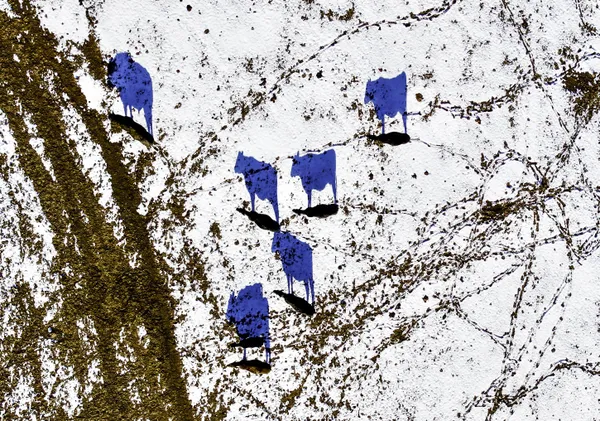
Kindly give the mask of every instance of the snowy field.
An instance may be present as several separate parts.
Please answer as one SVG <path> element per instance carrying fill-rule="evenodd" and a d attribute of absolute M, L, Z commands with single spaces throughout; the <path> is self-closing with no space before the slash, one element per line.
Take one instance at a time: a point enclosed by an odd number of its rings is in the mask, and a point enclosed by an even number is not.
<path fill-rule="evenodd" d="M 249 420 L 600 420 L 600 135 L 600 9 L 594 0 L 409 0 L 405 1 L 233 0 L 0 0 L 0 419 Z M 294 176 L 301 155 L 335 150 L 335 179 L 338 213 L 320 218 L 295 213 L 308 205 L 302 177 Z M 412 141 L 394 146 L 368 138 L 383 131 L 375 102 L 365 103 L 367 82 L 406 74 L 406 130 Z M 263 229 L 236 209 L 251 210 L 249 188 L 236 165 L 241 153 L 269 165 L 276 174 L 276 187 L 261 181 L 277 197 L 280 234 Z M 308 254 L 275 248 L 278 235 L 294 237 L 308 248 L 314 289 L 314 315 L 301 314 L 274 291 L 289 292 L 285 259 L 304 259 Z M 125 51 L 144 79 L 152 115 L 152 142 L 147 111 L 135 103 L 131 120 L 120 119 L 127 104 L 112 59 Z M 258 283 L 262 295 L 240 310 L 260 311 L 261 317 L 233 322 L 234 298 Z M 247 359 L 264 365 L 270 341 L 270 363 L 264 372 L 229 365 L 242 359 L 242 348 L 230 346 L 248 336 L 266 341 L 247 349 Z M 333 188 L 312 191 L 312 206 L 333 204 Z M 385 132 L 404 132 L 403 118 L 395 113 L 385 117 Z M 275 219 L 273 203 L 258 195 L 255 211 Z M 294 293 L 311 305 L 303 283 L 294 276 Z"/>

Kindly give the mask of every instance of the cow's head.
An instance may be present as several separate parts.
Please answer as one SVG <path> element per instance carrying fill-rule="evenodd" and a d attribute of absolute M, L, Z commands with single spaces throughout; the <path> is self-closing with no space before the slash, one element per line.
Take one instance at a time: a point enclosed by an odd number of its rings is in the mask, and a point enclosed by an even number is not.
<path fill-rule="evenodd" d="M 365 105 L 366 104 L 373 101 L 375 96 L 375 89 L 376 91 L 375 83 L 369 79 L 367 82 L 366 87 L 364 101 Z"/>
<path fill-rule="evenodd" d="M 231 292 L 230 298 L 229 298 L 227 310 L 226 315 L 227 320 L 231 323 L 235 323 L 236 303 L 236 296 L 234 292 Z"/>
<path fill-rule="evenodd" d="M 240 151 L 238 154 L 235 165 L 234 170 L 235 173 L 243 173 L 244 171 L 245 155 L 244 157 L 243 152 Z"/>
<path fill-rule="evenodd" d="M 118 54 L 108 63 L 108 82 L 109 86 L 120 88 L 124 87 L 124 81 L 122 81 L 127 72 L 127 68 L 131 66 L 134 62 L 134 61 L 129 52 L 123 52 Z"/>
<path fill-rule="evenodd" d="M 301 158 L 298 151 L 298 153 L 292 157 L 292 163 L 291 174 L 290 174 L 292 177 L 297 176 L 301 176 L 301 169 L 300 171 L 301 163 Z"/>
<path fill-rule="evenodd" d="M 272 246 L 271 251 L 274 253 L 279 251 L 280 250 L 281 240 L 281 233 L 278 231 L 277 230 L 274 234 L 274 236 L 272 242 Z"/>

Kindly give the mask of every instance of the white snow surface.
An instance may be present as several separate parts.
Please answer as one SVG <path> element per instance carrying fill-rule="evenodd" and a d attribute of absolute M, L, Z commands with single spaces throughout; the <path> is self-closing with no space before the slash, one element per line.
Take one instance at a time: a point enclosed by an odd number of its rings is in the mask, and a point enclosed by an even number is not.
<path fill-rule="evenodd" d="M 176 301 L 176 335 L 190 400 L 199 419 L 214 419 L 204 409 L 208 395 L 216 389 L 227 406 L 226 419 L 347 420 L 600 420 L 600 318 L 599 255 L 600 151 L 598 115 L 581 126 L 554 65 L 561 48 L 581 49 L 578 71 L 599 72 L 598 39 L 581 31 L 582 20 L 600 29 L 600 13 L 591 1 L 510 1 L 440 0 L 357 2 L 207 0 L 203 1 L 107 0 L 36 0 L 42 24 L 59 37 L 61 49 L 76 52 L 90 31 L 85 8 L 97 21 L 93 28 L 106 59 L 126 50 L 151 74 L 154 91 L 154 134 L 158 144 L 153 173 L 142 178 L 140 213 L 148 217 L 155 248 L 175 271 L 185 270 L 178 257 L 188 243 L 201 254 L 215 306 L 202 301 L 192 279 L 171 289 Z M 241 176 L 233 169 L 239 151 L 273 165 L 278 171 L 278 194 L 282 228 L 312 246 L 317 316 L 312 319 L 297 313 L 272 291 L 286 288 L 286 278 L 271 248 L 273 233 L 260 229 L 235 210 L 250 199 Z M 39 258 L 23 249 L 15 226 L 0 225 L 0 290 L 7 298 L 17 279 L 30 283 L 39 308 L 58 284 L 44 276 L 53 258 L 52 233 L 30 182 L 14 164 L 7 181 L 0 177 L 0 209 L 5 220 L 16 218 L 17 208 L 7 192 L 13 185 L 34 224 L 44 250 Z M 269 302 L 272 367 L 268 375 L 258 375 L 226 366 L 242 355 L 227 346 L 238 339 L 225 330 L 229 294 L 259 281 Z M 336 149 L 339 214 L 323 219 L 295 216 L 293 209 L 307 207 L 300 179 L 290 177 L 293 154 L 332 148 Z M 381 131 L 378 119 L 369 117 L 374 105 L 363 105 L 366 81 L 380 77 L 393 77 L 404 70 L 408 78 L 408 130 L 413 142 L 402 146 L 376 145 L 362 135 Z M 63 110 L 68 134 L 121 245 L 125 240 L 104 161 L 73 110 Z M 86 385 L 72 378 L 72 367 L 55 367 L 50 340 L 40 340 L 46 393 L 52 391 L 71 418 L 94 387 L 102 387 L 102 373 L 97 360 L 90 366 Z M 104 89 L 83 67 L 76 76 L 90 108 L 102 113 L 123 113 L 119 96 Z M 23 375 L 6 405 L 25 415 L 33 397 L 32 380 Z M 124 133 L 112 133 L 111 142 L 122 142 L 130 169 L 148 149 Z M 0 153 L 14 160 L 15 146 L 6 122 L 0 126 Z M 187 226 L 162 223 L 173 216 L 164 204 L 181 199 Z M 486 208 L 508 202 L 508 217 L 486 219 Z M 253 103 L 251 91 L 264 93 L 268 99 L 241 116 L 241 103 Z M 135 360 L 134 350 L 116 343 L 122 365 Z M 78 328 L 94 349 L 94 328 L 84 319 Z M 313 203 L 331 203 L 331 188 L 313 194 Z M 400 116 L 385 120 L 388 131 L 403 131 Z M 271 204 L 257 199 L 256 211 L 273 216 Z M 0 338 L 18 328 L 9 321 L 10 305 Z M 31 125 L 32 144 L 43 159 L 44 150 Z M 565 145 L 574 141 L 566 160 L 558 159 Z M 251 358 L 264 358 L 263 349 L 248 351 Z M 136 330 L 145 349 L 146 327 Z M 514 99 L 500 100 L 518 85 Z M 143 113 L 134 113 L 135 120 L 145 127 Z M 192 169 L 195 163 L 208 170 L 204 175 Z M 492 100 L 489 111 L 475 105 Z M 210 234 L 216 223 L 222 238 Z M 166 180 L 175 171 L 175 187 Z M 432 20 L 419 13 L 432 9 Z M 350 20 L 338 18 L 353 9 Z M 349 326 L 347 335 L 335 328 Z M 0 11 L 11 8 L 0 0 Z M 405 329 L 405 340 L 394 340 Z"/>

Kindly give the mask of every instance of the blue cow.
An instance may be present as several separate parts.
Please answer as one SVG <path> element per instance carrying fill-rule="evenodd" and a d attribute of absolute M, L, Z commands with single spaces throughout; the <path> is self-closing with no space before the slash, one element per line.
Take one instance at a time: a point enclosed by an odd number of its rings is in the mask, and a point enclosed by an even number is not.
<path fill-rule="evenodd" d="M 305 155 L 301 156 L 297 153 L 293 158 L 291 173 L 292 177 L 297 176 L 301 178 L 302 185 L 308 197 L 308 207 L 311 208 L 312 190 L 323 190 L 329 184 L 332 186 L 334 201 L 337 205 L 336 161 L 335 150 L 331 149 L 322 153 L 318 154 L 309 153 Z"/>
<path fill-rule="evenodd" d="M 306 302 L 310 299 L 313 306 L 315 299 L 314 291 L 313 262 L 312 250 L 309 245 L 299 240 L 287 232 L 275 232 L 272 244 L 272 252 L 279 252 L 280 257 L 283 269 L 288 281 L 288 293 L 293 295 L 293 280 L 303 281 L 305 285 L 306 297 Z"/>
<path fill-rule="evenodd" d="M 143 109 L 147 127 L 149 133 L 152 134 L 152 115 L 153 93 L 151 77 L 146 69 L 138 63 L 135 62 L 129 53 L 123 52 L 116 55 L 110 62 L 108 68 L 109 85 L 110 84 L 118 89 L 123 105 L 125 115 L 133 118 L 132 110 L 135 108 L 138 111 Z"/>
<path fill-rule="evenodd" d="M 368 81 L 366 87 L 364 102 L 366 104 L 373 102 L 377 116 L 382 124 L 382 134 L 385 134 L 385 116 L 394 117 L 397 113 L 401 113 L 404 127 L 404 132 L 407 133 L 407 117 L 406 113 L 407 91 L 407 80 L 405 71 L 390 80 L 382 77 L 373 81 Z"/>
<path fill-rule="evenodd" d="M 279 222 L 279 215 L 277 193 L 277 173 L 274 167 L 267 163 L 259 161 L 252 157 L 246 156 L 241 152 L 239 152 L 234 169 L 235 173 L 240 173 L 244 175 L 246 187 L 250 195 L 252 211 L 255 211 L 255 196 L 262 200 L 268 200 L 271 204 L 274 210 L 276 221 Z"/>
<path fill-rule="evenodd" d="M 263 296 L 262 286 L 259 282 L 245 287 L 236 295 L 232 292 L 229 299 L 226 316 L 229 322 L 235 324 L 238 335 L 240 338 L 240 343 L 234 345 L 243 347 L 244 351 L 243 360 L 246 360 L 246 347 L 257 347 L 265 345 L 265 357 L 266 363 L 269 363 L 271 354 L 270 347 L 269 324 L 269 308 L 267 298 Z"/>

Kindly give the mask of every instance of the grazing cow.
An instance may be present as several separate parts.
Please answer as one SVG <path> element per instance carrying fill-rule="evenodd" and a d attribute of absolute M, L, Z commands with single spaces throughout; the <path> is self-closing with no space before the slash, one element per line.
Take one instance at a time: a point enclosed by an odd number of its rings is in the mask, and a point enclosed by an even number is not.
<path fill-rule="evenodd" d="M 336 163 L 336 155 L 334 150 L 332 149 L 319 154 L 309 153 L 300 157 L 299 153 L 294 156 L 291 171 L 291 177 L 297 176 L 301 178 L 302 185 L 308 197 L 308 207 L 311 208 L 312 190 L 323 190 L 329 183 L 332 187 L 334 199 L 334 203 L 337 203 Z"/>
<path fill-rule="evenodd" d="M 276 220 L 279 224 L 279 215 L 277 193 L 277 173 L 274 167 L 267 163 L 259 161 L 252 157 L 246 156 L 241 152 L 239 152 L 234 169 L 235 173 L 240 173 L 244 175 L 246 187 L 250 195 L 252 212 L 255 212 L 255 196 L 262 200 L 268 200 L 271 204 L 274 210 Z"/>
<path fill-rule="evenodd" d="M 312 250 L 309 245 L 299 240 L 287 232 L 275 232 L 272 244 L 272 252 L 279 252 L 280 257 L 283 269 L 288 281 L 288 293 L 293 295 L 293 280 L 303 281 L 305 285 L 306 297 L 306 301 L 314 305 L 315 297 L 314 292 L 313 261 Z"/>
<path fill-rule="evenodd" d="M 368 81 L 366 87 L 364 102 L 366 104 L 373 102 L 377 116 L 382 124 L 382 134 L 386 133 L 384 120 L 385 116 L 394 117 L 397 113 L 401 113 L 404 127 L 404 132 L 407 133 L 407 117 L 406 113 L 407 91 L 407 80 L 405 71 L 390 80 L 382 77 L 373 81 Z"/>
<path fill-rule="evenodd" d="M 132 110 L 135 108 L 138 111 L 143 109 L 147 127 L 149 133 L 152 134 L 152 117 L 153 93 L 151 77 L 146 69 L 138 63 L 134 61 L 130 54 L 126 52 L 122 52 L 117 54 L 110 62 L 108 66 L 108 73 L 109 85 L 116 87 L 120 93 L 120 97 L 122 101 L 125 115 L 133 118 Z"/>
<path fill-rule="evenodd" d="M 229 299 L 226 316 L 229 322 L 235 324 L 240 341 L 232 346 L 240 346 L 244 349 L 243 360 L 246 361 L 246 347 L 259 347 L 265 344 L 265 361 L 269 364 L 271 352 L 270 348 L 269 325 L 269 308 L 267 298 L 263 296 L 262 284 L 257 283 L 245 287 L 236 295 L 232 292 Z"/>

